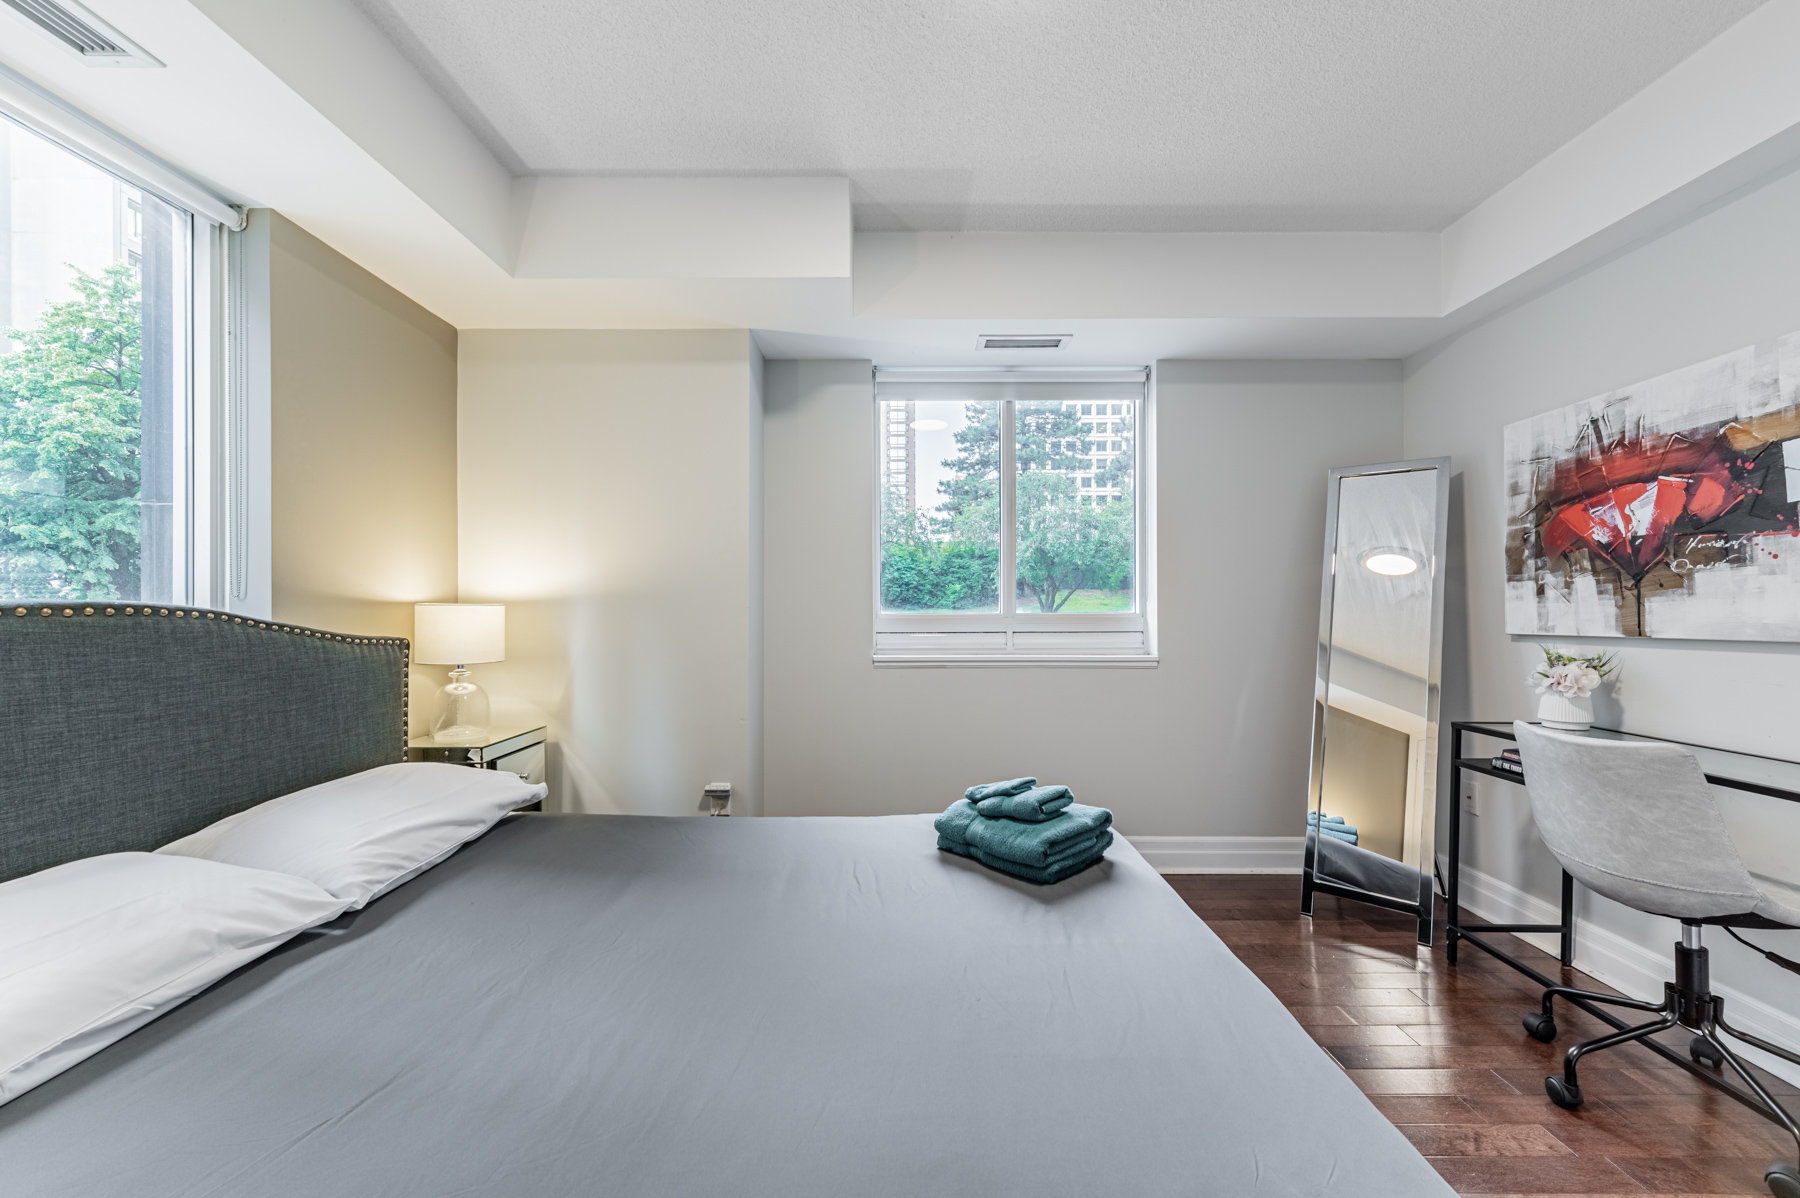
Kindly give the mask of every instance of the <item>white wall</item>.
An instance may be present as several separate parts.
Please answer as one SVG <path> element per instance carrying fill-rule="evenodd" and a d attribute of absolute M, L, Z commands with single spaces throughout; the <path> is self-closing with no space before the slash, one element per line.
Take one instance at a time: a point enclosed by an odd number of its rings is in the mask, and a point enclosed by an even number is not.
<path fill-rule="evenodd" d="M 969 783 L 1025 773 L 1072 785 L 1082 800 L 1113 808 L 1121 830 L 1134 836 L 1215 837 L 1293 836 L 1304 810 L 1327 468 L 1397 458 L 1401 441 L 1398 363 L 1163 362 L 1157 367 L 1159 669 L 876 669 L 870 661 L 873 407 L 869 363 L 861 361 L 770 361 L 765 378 L 765 592 L 767 807 L 770 814 L 872 814 L 942 810 Z"/>
<path fill-rule="evenodd" d="M 760 813 L 758 641 L 760 414 L 756 393 L 759 356 L 744 330 L 655 332 L 464 330 L 459 337 L 459 598 L 508 604 L 508 661 L 476 670 L 495 700 L 494 722 L 548 721 L 552 805 L 568 811 L 693 815 L 707 782 L 731 781 L 738 813 Z"/>
<path fill-rule="evenodd" d="M 1410 456 L 1452 455 L 1455 465 L 1443 720 L 1531 718 L 1536 704 L 1525 679 L 1541 658 L 1536 641 L 1504 633 L 1503 596 L 1501 438 L 1505 424 L 1800 328 L 1800 175 L 1789 175 L 1405 362 L 1405 445 Z M 1800 645 L 1567 638 L 1555 643 L 1619 653 L 1621 676 L 1596 708 L 1599 724 L 1772 756 L 1800 757 Z M 1523 789 L 1496 781 L 1482 788 L 1483 815 L 1464 821 L 1467 861 L 1499 884 L 1487 899 L 1491 913 L 1504 916 L 1503 903 L 1556 900 L 1558 870 L 1532 829 Z M 1667 972 L 1676 925 L 1584 895 L 1581 908 L 1590 930 L 1578 941 L 1579 963 L 1622 988 L 1653 992 Z M 1715 980 L 1779 1006 L 1800 1012 L 1800 984 L 1715 934 Z M 1800 849 L 1800 807 L 1751 799 L 1762 810 L 1771 834 Z M 1800 935 L 1780 932 L 1759 937 L 1791 956 L 1800 954 Z"/>

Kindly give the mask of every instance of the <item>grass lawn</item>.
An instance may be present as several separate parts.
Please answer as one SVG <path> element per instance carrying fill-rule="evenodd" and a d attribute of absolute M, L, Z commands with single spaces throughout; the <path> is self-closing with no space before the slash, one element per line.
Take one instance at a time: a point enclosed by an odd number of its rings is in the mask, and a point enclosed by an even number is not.
<path fill-rule="evenodd" d="M 1059 614 L 1130 611 L 1132 607 L 1132 596 L 1130 592 L 1115 592 L 1104 590 L 1078 590 L 1059 610 Z"/>

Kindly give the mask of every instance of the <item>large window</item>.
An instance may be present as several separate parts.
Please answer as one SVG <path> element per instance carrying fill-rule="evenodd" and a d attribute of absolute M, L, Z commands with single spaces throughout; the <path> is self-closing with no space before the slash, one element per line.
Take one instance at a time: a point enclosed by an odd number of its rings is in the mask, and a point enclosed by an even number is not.
<path fill-rule="evenodd" d="M 0 401 L 0 598 L 188 602 L 194 590 L 192 415 L 193 216 L 9 120 L 0 119 Z"/>
<path fill-rule="evenodd" d="M 898 661 L 1093 661 L 1147 663 L 1153 659 L 1144 588 L 1143 502 L 1147 384 L 1146 371 L 943 371 L 883 369 L 876 379 L 876 658 Z"/>

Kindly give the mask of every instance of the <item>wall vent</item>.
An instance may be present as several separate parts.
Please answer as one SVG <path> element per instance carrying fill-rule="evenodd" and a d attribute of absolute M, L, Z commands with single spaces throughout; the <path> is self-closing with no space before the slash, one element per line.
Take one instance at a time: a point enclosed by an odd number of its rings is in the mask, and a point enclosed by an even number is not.
<path fill-rule="evenodd" d="M 981 335 L 978 340 L 980 348 L 990 350 L 1038 350 L 1063 348 L 1073 337 L 1069 334 L 1037 335 L 1000 334 L 996 335 Z"/>
<path fill-rule="evenodd" d="M 21 15 L 89 65 L 119 67 L 161 67 L 165 65 L 83 5 L 72 0 L 0 0 L 3 4 Z"/>

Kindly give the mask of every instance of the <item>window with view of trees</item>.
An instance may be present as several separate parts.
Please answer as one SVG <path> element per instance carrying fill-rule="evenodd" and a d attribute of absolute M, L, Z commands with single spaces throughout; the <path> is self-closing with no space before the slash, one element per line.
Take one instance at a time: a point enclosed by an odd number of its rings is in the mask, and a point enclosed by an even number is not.
<path fill-rule="evenodd" d="M 25 129 L 0 122 L 0 358 L 0 598 L 182 601 L 188 594 L 188 439 L 192 217 Z"/>
<path fill-rule="evenodd" d="M 929 648 L 983 652 L 1054 651 L 1058 646 L 1142 652 L 1145 646 L 1139 591 L 1139 434 L 1144 392 L 1141 371 L 1114 383 L 1051 382 L 1038 384 L 877 383 L 878 647 L 884 639 L 893 647 Z M 1051 637 L 1051 633 L 1110 634 L 1110 641 Z"/>

